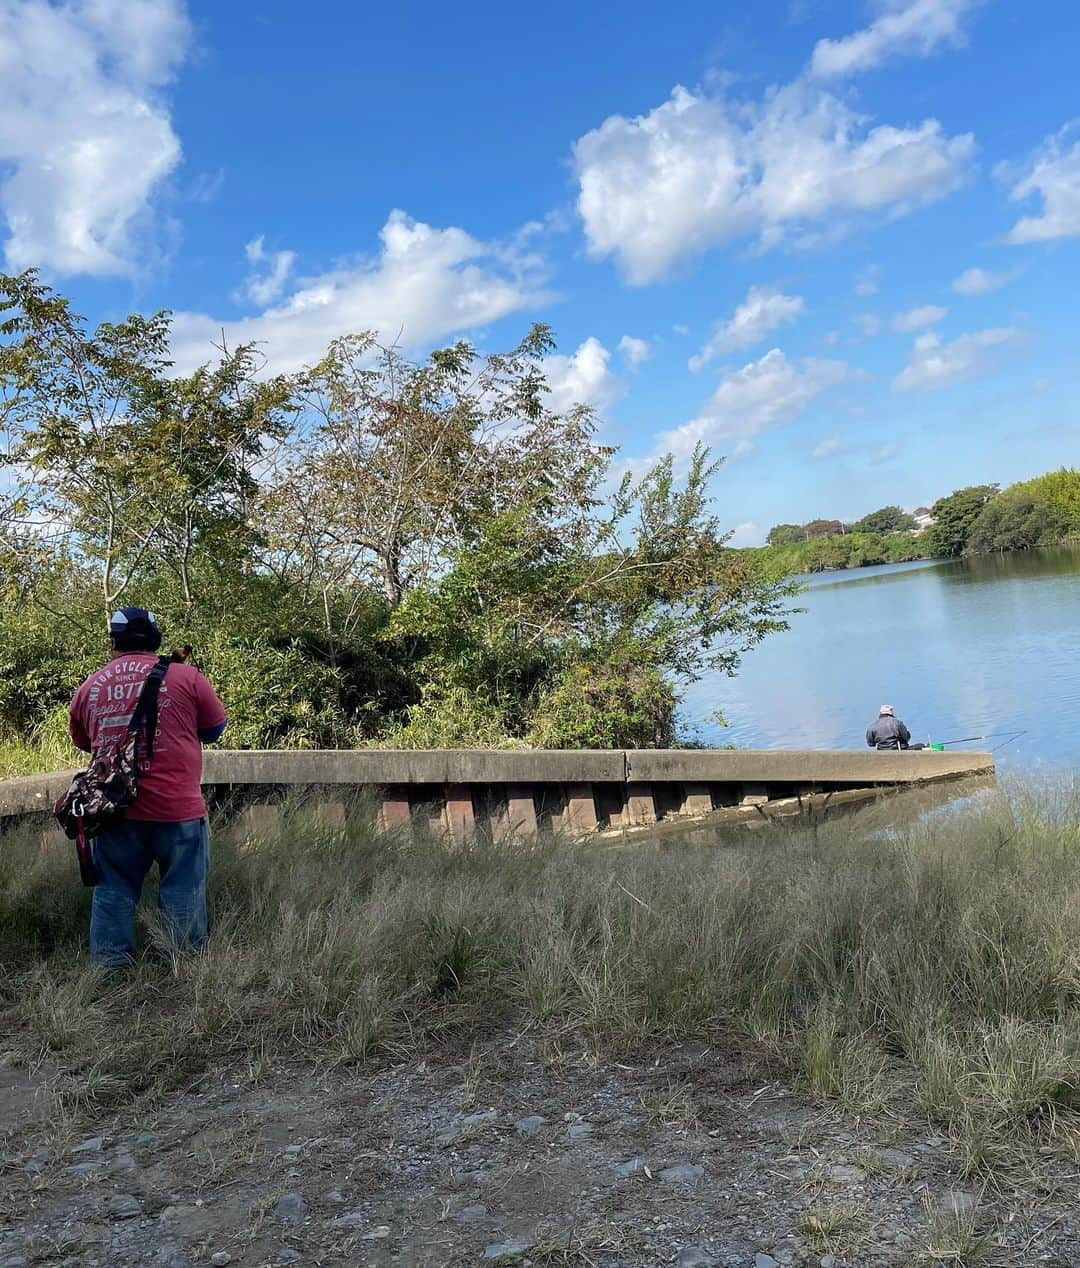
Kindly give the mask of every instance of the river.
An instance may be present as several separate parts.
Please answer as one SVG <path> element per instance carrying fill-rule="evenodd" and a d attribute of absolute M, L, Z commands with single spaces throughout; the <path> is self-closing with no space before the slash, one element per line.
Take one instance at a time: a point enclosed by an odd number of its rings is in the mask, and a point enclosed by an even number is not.
<path fill-rule="evenodd" d="M 791 616 L 789 630 L 772 636 L 746 656 L 736 679 L 714 674 L 691 686 L 684 701 L 684 717 L 705 743 L 770 748 L 860 747 L 881 702 L 891 703 L 917 740 L 949 741 L 977 735 L 989 737 L 955 747 L 995 750 L 1000 766 L 1080 764 L 1080 549 L 1061 548 L 951 562 L 923 562 L 821 574 L 801 579 L 808 588 L 793 602 L 804 610 Z M 729 725 L 720 728 L 709 719 L 719 709 Z"/>

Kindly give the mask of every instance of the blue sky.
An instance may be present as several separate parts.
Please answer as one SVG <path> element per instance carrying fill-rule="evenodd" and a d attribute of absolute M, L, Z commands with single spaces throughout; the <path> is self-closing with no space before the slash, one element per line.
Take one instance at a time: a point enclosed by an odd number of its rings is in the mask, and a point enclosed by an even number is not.
<path fill-rule="evenodd" d="M 93 320 L 162 306 L 176 311 L 175 358 L 185 367 L 208 356 L 216 333 L 259 340 L 274 367 L 310 363 L 334 334 L 374 327 L 417 353 L 465 334 L 487 350 L 510 345 L 534 319 L 553 325 L 561 348 L 548 367 L 557 405 L 583 398 L 599 410 L 603 438 L 640 466 L 668 449 L 684 457 L 699 438 L 728 458 L 715 484 L 719 509 L 740 542 L 757 542 L 772 523 L 821 515 L 852 518 L 887 501 L 914 507 L 964 483 L 1013 480 L 1080 459 L 1077 285 L 1080 275 L 1080 113 L 1074 86 L 1080 6 L 1060 0 L 766 0 L 745 4 L 473 6 L 361 6 L 328 0 L 220 5 L 197 0 L 0 0 L 0 245 L 8 271 L 35 265 Z"/>

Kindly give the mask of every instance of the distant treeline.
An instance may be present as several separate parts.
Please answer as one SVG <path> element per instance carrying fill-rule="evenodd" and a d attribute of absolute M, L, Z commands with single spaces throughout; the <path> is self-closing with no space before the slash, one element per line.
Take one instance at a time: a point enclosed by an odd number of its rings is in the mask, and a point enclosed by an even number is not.
<path fill-rule="evenodd" d="M 1064 468 L 1000 489 L 997 484 L 966 486 L 939 499 L 917 519 L 896 506 L 883 507 L 850 524 L 838 520 L 816 519 L 803 524 L 779 524 L 770 529 L 767 546 L 756 550 L 788 575 L 931 558 L 946 558 L 1019 550 L 1057 544 L 1080 537 L 1080 470 Z"/>

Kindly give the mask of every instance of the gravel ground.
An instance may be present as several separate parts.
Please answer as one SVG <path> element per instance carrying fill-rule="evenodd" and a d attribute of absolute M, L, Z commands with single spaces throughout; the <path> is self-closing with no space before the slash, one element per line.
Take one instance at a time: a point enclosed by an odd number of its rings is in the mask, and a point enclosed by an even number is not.
<path fill-rule="evenodd" d="M 133 1118 L 67 1125 L 42 1116 L 48 1102 L 40 1082 L 11 1062 L 0 1068 L 0 1121 L 9 1128 L 0 1169 L 0 1268 L 37 1264 L 167 1268 L 341 1264 L 451 1266 L 489 1263 L 647 1268 L 775 1268 L 793 1265 L 1080 1265 L 1080 1170 L 1052 1160 L 1017 1189 L 1000 1179 L 989 1187 L 956 1176 L 947 1143 L 926 1126 L 892 1117 L 855 1122 L 795 1092 L 766 1056 L 736 1043 L 666 1047 L 599 1062 L 572 1045 L 512 1035 L 459 1059 L 317 1072 L 295 1066 L 237 1071 Z"/>

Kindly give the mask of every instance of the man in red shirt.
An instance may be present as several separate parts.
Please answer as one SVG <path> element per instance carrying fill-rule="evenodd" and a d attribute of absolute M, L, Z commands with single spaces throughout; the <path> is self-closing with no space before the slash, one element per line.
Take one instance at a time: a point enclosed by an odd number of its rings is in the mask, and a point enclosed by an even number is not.
<path fill-rule="evenodd" d="M 90 938 L 91 960 L 106 967 L 127 964 L 133 958 L 135 913 L 146 875 L 156 861 L 159 872 L 159 908 L 167 931 L 175 946 L 203 947 L 207 938 L 206 885 L 209 857 L 207 809 L 201 792 L 202 744 L 217 741 L 225 729 L 226 712 L 206 678 L 195 667 L 176 661 L 169 666 L 159 692 L 156 729 L 150 760 L 140 762 L 137 795 L 118 824 L 95 837 L 92 845 L 99 881 L 93 892 Z M 109 628 L 113 658 L 80 686 L 70 705 L 70 734 L 76 746 L 91 753 L 129 723 L 145 679 L 156 663 L 162 635 L 153 613 L 131 606 L 114 613 Z"/>

